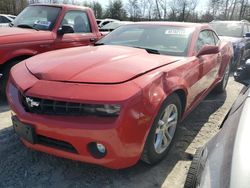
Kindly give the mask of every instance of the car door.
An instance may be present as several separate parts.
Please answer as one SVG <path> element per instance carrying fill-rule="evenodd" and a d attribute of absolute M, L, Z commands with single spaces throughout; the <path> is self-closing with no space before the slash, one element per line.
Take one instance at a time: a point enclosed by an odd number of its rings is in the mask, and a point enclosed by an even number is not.
<path fill-rule="evenodd" d="M 203 55 L 198 57 L 199 61 L 202 66 L 202 74 L 201 83 L 200 81 L 202 92 L 206 92 L 213 84 L 215 81 L 217 77 L 220 65 L 221 59 L 221 54 L 219 53 L 217 54 L 213 54 Z M 197 42 L 196 48 L 197 54 L 199 51 L 205 45 L 218 45 L 218 40 L 215 39 L 214 36 L 215 33 L 211 30 L 204 30 L 200 32 Z"/>
<path fill-rule="evenodd" d="M 83 11 L 77 10 L 71 10 L 73 11 L 68 11 L 65 15 L 61 25 L 70 25 L 74 29 L 74 33 L 68 33 L 63 35 L 57 34 L 57 37 L 55 41 L 55 49 L 68 48 L 70 47 L 85 46 L 92 44 L 97 40 L 97 36 L 96 33 L 92 32 L 87 13 Z"/>

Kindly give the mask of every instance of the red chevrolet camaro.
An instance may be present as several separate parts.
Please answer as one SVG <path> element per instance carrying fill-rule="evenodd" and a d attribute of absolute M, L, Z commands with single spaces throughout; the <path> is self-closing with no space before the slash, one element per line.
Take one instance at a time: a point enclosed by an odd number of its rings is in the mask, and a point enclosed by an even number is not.
<path fill-rule="evenodd" d="M 19 135 L 22 141 L 27 147 L 62 157 L 100 165 L 116 169 L 129 167 L 137 163 L 139 158 L 150 164 L 154 164 L 163 158 L 167 153 L 179 122 L 187 116 L 212 89 L 223 92 L 228 82 L 230 66 L 233 52 L 231 44 L 220 41 L 215 32 L 206 24 L 159 22 L 139 23 L 122 26 L 96 43 L 95 46 L 80 47 L 50 52 L 35 56 L 16 65 L 11 71 L 7 89 L 8 100 L 12 111 L 12 119 L 15 132 Z"/>

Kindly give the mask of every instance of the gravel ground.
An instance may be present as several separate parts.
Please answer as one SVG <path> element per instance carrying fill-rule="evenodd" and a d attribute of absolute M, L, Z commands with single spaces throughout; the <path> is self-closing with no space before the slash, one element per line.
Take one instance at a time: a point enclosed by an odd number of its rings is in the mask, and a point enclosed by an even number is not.
<path fill-rule="evenodd" d="M 183 187 L 188 169 L 191 163 L 192 156 L 197 148 L 203 145 L 214 135 L 218 132 L 221 123 L 237 96 L 242 87 L 241 85 L 235 82 L 230 78 L 226 93 L 219 95 L 212 93 L 187 117 L 179 127 L 172 147 L 167 157 L 160 163 L 152 167 L 140 162 L 136 166 L 123 170 L 112 170 L 96 166 L 59 158 L 25 148 L 14 133 L 11 126 L 9 109 L 7 105 L 0 105 L 0 187 L 16 187 L 20 188 L 25 187 L 72 187 L 70 188 L 79 187 L 117 187 L 121 188 L 129 187 L 133 188 L 161 187 L 176 188 Z"/>

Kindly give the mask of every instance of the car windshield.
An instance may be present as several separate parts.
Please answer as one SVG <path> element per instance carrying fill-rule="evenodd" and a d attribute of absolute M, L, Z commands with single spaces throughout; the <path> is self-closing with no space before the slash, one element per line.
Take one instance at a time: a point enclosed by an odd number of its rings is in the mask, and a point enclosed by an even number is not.
<path fill-rule="evenodd" d="M 144 49 L 151 53 L 166 55 L 181 56 L 186 56 L 189 44 L 190 39 L 194 29 L 190 28 L 159 25 L 140 24 L 136 25 L 128 25 L 122 26 L 115 30 L 95 44 L 98 45 L 114 45 L 127 46 L 131 47 Z"/>
<path fill-rule="evenodd" d="M 61 8 L 57 7 L 47 6 L 30 6 L 26 8 L 15 18 L 15 19 L 13 22 L 13 26 L 15 27 L 19 27 L 35 29 L 40 30 L 52 30 L 59 14 Z"/>
<path fill-rule="evenodd" d="M 216 31 L 219 36 L 236 37 L 242 37 L 243 24 L 239 23 L 235 23 L 231 22 L 227 23 L 219 22 L 215 22 L 210 24 L 212 28 Z"/>

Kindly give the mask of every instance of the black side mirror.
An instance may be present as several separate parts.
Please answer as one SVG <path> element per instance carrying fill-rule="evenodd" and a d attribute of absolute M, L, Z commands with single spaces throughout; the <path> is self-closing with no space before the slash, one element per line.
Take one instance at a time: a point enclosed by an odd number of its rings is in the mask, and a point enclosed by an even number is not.
<path fill-rule="evenodd" d="M 250 38 L 250 32 L 249 32 L 245 34 L 244 37 L 246 38 Z"/>
<path fill-rule="evenodd" d="M 245 62 L 246 63 L 238 68 L 237 69 L 234 73 L 234 75 L 235 81 L 236 81 L 245 85 L 250 85 L 250 59 L 249 59 Z"/>
<path fill-rule="evenodd" d="M 68 25 L 62 25 L 62 27 L 58 30 L 58 34 L 62 35 L 70 33 L 74 33 L 74 30 L 72 26 Z"/>

